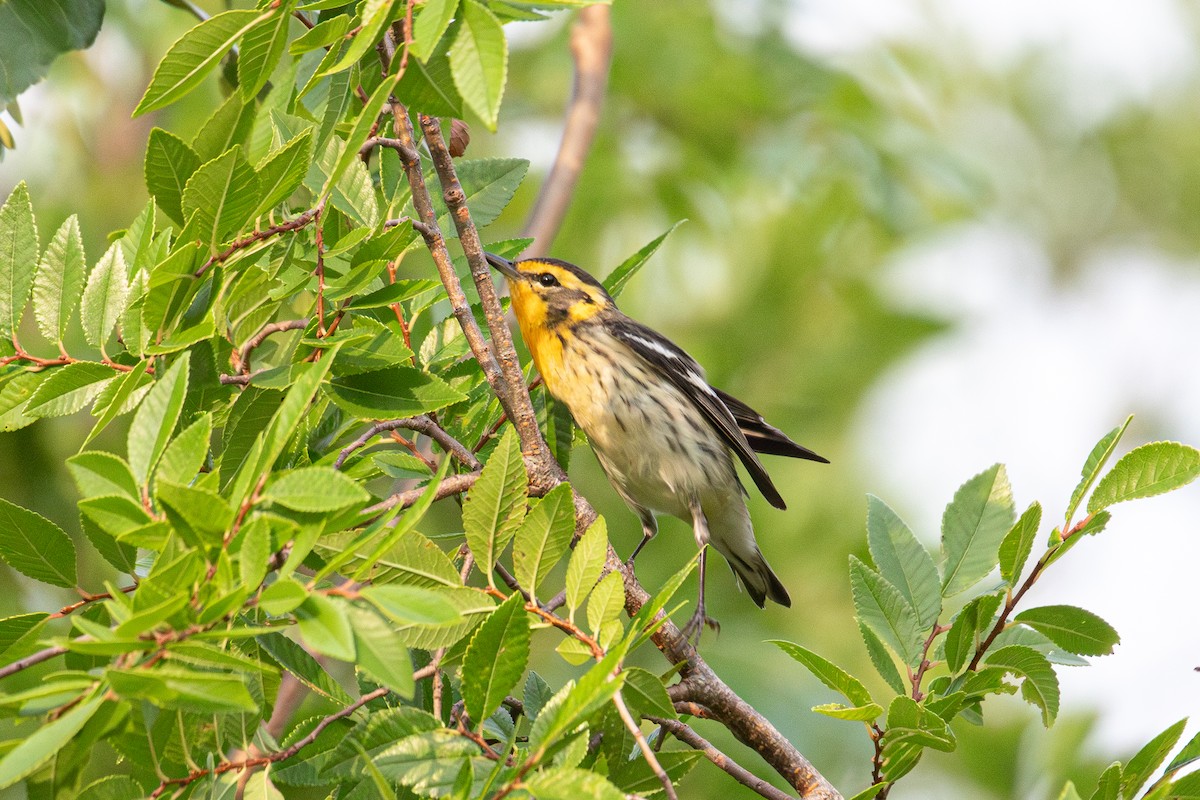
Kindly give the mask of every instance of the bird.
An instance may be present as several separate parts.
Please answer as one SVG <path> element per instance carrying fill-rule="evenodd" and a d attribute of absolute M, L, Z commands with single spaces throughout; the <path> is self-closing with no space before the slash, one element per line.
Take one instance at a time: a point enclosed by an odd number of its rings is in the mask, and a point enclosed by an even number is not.
<path fill-rule="evenodd" d="M 824 463 L 828 460 L 789 438 L 748 405 L 709 384 L 702 366 L 666 337 L 621 312 L 601 282 L 575 264 L 549 257 L 513 260 L 485 252 L 486 261 L 507 280 L 513 314 L 548 393 L 565 405 L 585 435 L 613 488 L 640 519 L 644 535 L 627 560 L 629 568 L 658 530 L 656 514 L 673 516 L 691 524 L 699 551 L 697 607 L 682 632 L 689 640 L 700 635 L 706 625 L 715 630 L 720 626 L 706 614 L 705 593 L 707 544 L 723 556 L 757 607 L 764 608 L 766 599 L 790 608 L 791 598 L 757 545 L 743 487 L 734 464 L 735 454 L 767 501 L 779 510 L 787 507 L 757 454 L 781 455 Z"/>

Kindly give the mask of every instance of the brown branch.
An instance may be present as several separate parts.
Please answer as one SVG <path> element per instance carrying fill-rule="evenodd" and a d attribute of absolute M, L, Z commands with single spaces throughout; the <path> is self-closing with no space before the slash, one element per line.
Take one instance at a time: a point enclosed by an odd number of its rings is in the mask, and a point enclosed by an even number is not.
<path fill-rule="evenodd" d="M 292 231 L 306 226 L 312 222 L 318 213 L 318 208 L 312 208 L 289 221 L 261 230 L 235 241 L 220 253 L 212 256 L 194 273 L 194 277 L 202 277 L 207 270 L 215 264 L 223 262 L 241 250 L 251 246 L 256 243 L 288 231 Z"/>
<path fill-rule="evenodd" d="M 883 775 L 883 750 L 884 746 L 883 740 L 887 732 L 875 723 L 870 723 L 869 734 L 873 744 L 871 787 L 885 782 Z M 890 788 L 886 786 L 876 795 L 876 798 L 886 798 Z"/>
<path fill-rule="evenodd" d="M 949 626 L 941 626 L 935 620 L 929 635 L 924 642 L 922 652 L 921 661 L 916 671 L 909 671 L 912 689 L 911 695 L 914 700 L 920 702 L 924 696 L 920 688 L 925 673 L 933 664 L 927 659 L 936 637 L 949 630 Z"/>
<path fill-rule="evenodd" d="M 624 701 L 620 690 L 617 690 L 612 699 L 622 721 L 634 737 L 637 744 L 652 771 L 659 780 L 665 793 L 669 800 L 678 800 L 673 783 L 657 758 L 656 754 L 646 741 L 638 723 L 633 717 Z"/>
<path fill-rule="evenodd" d="M 85 593 L 80 590 L 82 596 L 81 600 L 63 607 L 59 611 L 49 615 L 48 619 L 58 619 L 66 616 L 78 609 L 93 602 L 112 598 L 113 595 L 109 592 L 105 592 L 97 594 L 89 594 Z M 119 589 L 120 592 L 128 594 L 138 589 L 136 583 Z"/>
<path fill-rule="evenodd" d="M 524 377 L 508 325 L 493 282 L 491 270 L 484 257 L 479 234 L 471 219 L 464 191 L 457 177 L 452 157 L 442 136 L 439 119 L 421 114 L 421 126 L 443 193 L 443 198 L 449 210 L 481 301 L 492 344 L 492 352 L 498 363 L 503 377 L 497 396 L 520 436 L 523 454 L 537 463 L 543 462 L 547 449 L 538 426 L 535 412 L 524 382 Z"/>
<path fill-rule="evenodd" d="M 609 6 L 596 4 L 582 8 L 572 29 L 570 42 L 575 68 L 573 90 L 556 159 L 542 187 L 523 234 L 535 240 L 525 251 L 526 257 L 540 257 L 547 254 L 564 217 L 599 123 L 607 85 L 612 49 L 612 37 Z"/>
<path fill-rule="evenodd" d="M 1024 595 L 1033 585 L 1048 565 L 1053 554 L 1061 544 L 1048 549 L 1039 560 L 1029 575 L 1016 592 L 1009 595 L 1001 613 L 995 624 L 989 633 L 979 644 L 967 669 L 969 671 L 976 671 L 982 658 L 997 636 L 1004 630 L 1008 623 L 1008 618 Z"/>
<path fill-rule="evenodd" d="M 428 486 L 399 492 L 376 504 L 365 509 L 363 513 L 369 515 L 377 515 L 398 506 L 405 507 L 411 506 L 419 500 L 429 488 Z M 479 477 L 480 472 L 473 472 L 449 476 L 443 479 L 436 489 L 436 500 L 467 491 Z"/>
<path fill-rule="evenodd" d="M 794 800 L 791 796 L 762 779 L 754 775 L 710 743 L 689 726 L 679 720 L 651 717 L 648 719 L 668 731 L 683 743 L 699 751 L 715 765 L 743 785 L 749 788 L 768 800 Z"/>
<path fill-rule="evenodd" d="M 372 426 L 361 436 L 341 451 L 333 466 L 336 470 L 341 468 L 347 458 L 356 450 L 364 446 L 378 434 L 400 428 L 414 431 L 428 436 L 470 470 L 477 471 L 482 465 L 471 451 L 451 436 L 427 415 L 380 422 Z"/>
<path fill-rule="evenodd" d="M 307 318 L 279 321 L 266 324 L 253 336 L 248 340 L 238 352 L 238 362 L 237 366 L 240 373 L 244 375 L 250 375 L 251 371 L 250 359 L 253 352 L 259 346 L 270 336 L 277 333 L 306 328 L 309 323 Z"/>
<path fill-rule="evenodd" d="M 0 680 L 30 667 L 66 653 L 68 649 L 64 646 L 54 646 L 35 653 L 11 663 L 0 669 Z"/>

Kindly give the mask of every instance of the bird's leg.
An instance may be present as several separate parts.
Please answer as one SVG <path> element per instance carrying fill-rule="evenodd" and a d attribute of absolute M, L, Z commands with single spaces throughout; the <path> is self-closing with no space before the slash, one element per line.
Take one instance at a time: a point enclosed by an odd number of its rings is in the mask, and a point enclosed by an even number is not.
<path fill-rule="evenodd" d="M 698 579 L 699 587 L 697 607 L 693 615 L 682 630 L 684 637 L 690 640 L 695 635 L 697 644 L 703 629 L 706 625 L 718 633 L 720 628 L 719 622 L 706 616 L 705 592 L 706 566 L 709 536 L 708 523 L 698 501 L 693 499 L 689 505 L 693 516 L 694 532 L 700 551 L 698 567 Z"/>
<path fill-rule="evenodd" d="M 643 530 L 643 539 L 635 548 L 626 562 L 627 566 L 632 570 L 637 556 L 644 547 L 657 533 L 657 522 L 653 513 L 649 509 L 638 507 L 636 511 L 641 521 Z"/>

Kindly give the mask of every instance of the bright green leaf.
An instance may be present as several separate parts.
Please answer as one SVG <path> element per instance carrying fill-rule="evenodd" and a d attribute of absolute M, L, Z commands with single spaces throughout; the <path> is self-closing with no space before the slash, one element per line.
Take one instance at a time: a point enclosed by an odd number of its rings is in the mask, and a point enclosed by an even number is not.
<path fill-rule="evenodd" d="M 182 208 L 182 199 L 187 182 L 202 162 L 200 158 L 185 141 L 175 135 L 155 126 L 150 133 L 144 163 L 144 177 L 148 190 L 161 209 L 176 222 L 182 225 L 186 221 Z"/>
<path fill-rule="evenodd" d="M 95 698 L 77 706 L 33 732 L 0 759 L 0 788 L 7 788 L 33 773 L 67 746 L 103 704 L 103 698 Z"/>
<path fill-rule="evenodd" d="M 524 519 L 528 479 L 515 429 L 508 426 L 484 467 L 480 477 L 468 492 L 463 507 L 462 516 L 466 539 L 481 571 L 493 585 L 492 568 Z"/>
<path fill-rule="evenodd" d="M 60 227 L 51 240 L 39 263 L 33 286 L 34 311 L 40 331 L 49 341 L 61 343 L 65 337 L 69 321 L 79 303 L 85 280 L 86 265 L 82 239 L 76 214 L 71 215 Z"/>
<path fill-rule="evenodd" d="M 106 384 L 118 374 L 116 370 L 104 364 L 80 361 L 54 369 L 29 400 L 25 412 L 40 417 L 60 416 L 75 413 L 91 402 Z"/>
<path fill-rule="evenodd" d="M 130 465 L 140 485 L 145 485 L 158 460 L 170 439 L 181 413 L 188 386 L 188 370 L 190 362 L 190 352 L 185 352 L 170 367 L 149 392 L 136 413 L 128 434 L 128 452 Z"/>
<path fill-rule="evenodd" d="M 913 667 L 920 659 L 923 637 L 916 613 L 898 590 L 884 578 L 855 557 L 851 556 L 850 573 L 852 593 L 858 619 L 872 630 L 899 655 L 904 662 Z"/>
<path fill-rule="evenodd" d="M 347 612 L 348 607 L 341 598 L 329 597 L 318 594 L 311 594 L 295 611 L 299 624 L 299 630 L 307 645 L 318 653 L 344 661 L 353 662 L 356 654 L 355 639 Z"/>
<path fill-rule="evenodd" d="M 127 266 L 119 243 L 113 243 L 89 274 L 82 296 L 81 321 L 86 338 L 89 343 L 102 349 L 125 307 L 129 288 L 127 280 Z"/>
<path fill-rule="evenodd" d="M 73 541 L 63 530 L 45 517 L 0 498 L 0 559 L 24 575 L 55 586 L 71 588 L 76 585 L 76 556 Z"/>
<path fill-rule="evenodd" d="M 13 190 L 0 210 L 0 340 L 10 340 L 19 327 L 26 303 L 33 286 L 39 250 L 38 236 L 31 201 L 26 184 L 22 180 Z"/>
<path fill-rule="evenodd" d="M 188 180 L 183 194 L 182 203 L 183 212 L 197 232 L 201 241 L 212 249 L 230 234 L 239 230 L 253 215 L 261 200 L 259 179 L 253 168 L 242 157 L 240 145 L 198 167 Z"/>
<path fill-rule="evenodd" d="M 462 691 L 468 714 L 478 728 L 498 708 L 503 700 L 517 684 L 524 673 L 530 654 L 530 630 L 522 596 L 515 592 L 491 614 L 476 631 L 468 646 L 463 660 L 462 677 Z"/>
<path fill-rule="evenodd" d="M 602 282 L 605 288 L 613 298 L 618 297 L 629 282 L 656 251 L 670 234 L 687 220 L 679 220 L 669 229 L 636 252 L 611 272 Z"/>
<path fill-rule="evenodd" d="M 489 130 L 495 130 L 507 75 L 508 47 L 501 23 L 489 9 L 475 0 L 461 0 L 459 12 L 461 22 L 449 55 L 454 84 L 470 109 L 482 119 Z"/>
<path fill-rule="evenodd" d="M 565 483 L 558 485 L 534 504 L 515 536 L 513 546 L 513 563 L 515 575 L 519 583 L 529 591 L 531 597 L 535 595 L 539 585 L 566 551 L 574 531 L 575 517 L 573 494 L 569 485 Z"/>
<path fill-rule="evenodd" d="M 1042 506 L 1035 501 L 1020 517 L 1003 539 L 1000 545 L 998 555 L 1001 577 L 1011 586 L 1015 586 L 1021 575 L 1037 535 L 1041 520 Z"/>
<path fill-rule="evenodd" d="M 769 640 L 785 653 L 801 664 L 830 689 L 840 693 L 855 706 L 869 706 L 873 701 L 869 692 L 859 680 L 828 660 L 801 646 L 781 640 Z"/>
<path fill-rule="evenodd" d="M 1097 656 L 1111 654 L 1120 637 L 1110 625 L 1099 617 L 1083 609 L 1067 605 L 1052 605 L 1026 610 L 1016 616 L 1015 621 L 1027 625 L 1043 634 L 1064 650 L 1079 655 Z"/>
<path fill-rule="evenodd" d="M 1041 709 L 1043 722 L 1048 728 L 1058 714 L 1060 698 L 1058 681 L 1053 669 L 1044 655 L 1031 648 L 1021 645 L 1010 645 L 989 654 L 984 661 L 990 666 L 1000 667 L 1023 678 L 1022 695 L 1027 701 Z"/>
<path fill-rule="evenodd" d="M 331 512 L 366 503 L 370 498 L 369 493 L 343 473 L 327 466 L 310 466 L 286 472 L 267 486 L 262 498 L 294 510 L 305 512 Z"/>
<path fill-rule="evenodd" d="M 578 541 L 572 553 L 568 564 L 565 587 L 567 606 L 572 616 L 599 580 L 607 556 L 608 542 L 606 524 L 603 517 L 598 517 Z"/>
<path fill-rule="evenodd" d="M 1156 442 L 1141 446 L 1124 455 L 1099 482 L 1088 503 L 1089 512 L 1094 514 L 1112 505 L 1129 500 L 1161 494 L 1184 486 L 1200 475 L 1200 450 L 1174 442 Z"/>
<path fill-rule="evenodd" d="M 1121 797 L 1134 798 L 1148 779 L 1160 766 L 1177 743 L 1187 724 L 1187 718 L 1180 720 L 1153 738 L 1130 759 L 1124 770 L 1119 772 Z"/>
<path fill-rule="evenodd" d="M 411 367 L 393 367 L 366 373 L 336 377 L 330 381 L 325 390 L 336 405 L 350 413 L 365 418 L 384 419 L 411 416 L 436 410 L 465 399 L 465 395 L 451 387 L 439 378 Z"/>
<path fill-rule="evenodd" d="M 931 556 L 900 517 L 880 499 L 868 494 L 867 534 L 870 553 L 880 574 L 899 590 L 917 614 L 918 623 L 923 627 L 932 627 L 941 611 L 940 585 L 937 569 Z"/>
<path fill-rule="evenodd" d="M 998 547 L 1013 523 L 1015 514 L 1010 486 L 1003 465 L 996 464 L 962 484 L 945 510 L 942 523 L 942 541 L 943 561 L 942 596 L 950 597 L 970 587 L 988 574 L 998 563 Z"/>

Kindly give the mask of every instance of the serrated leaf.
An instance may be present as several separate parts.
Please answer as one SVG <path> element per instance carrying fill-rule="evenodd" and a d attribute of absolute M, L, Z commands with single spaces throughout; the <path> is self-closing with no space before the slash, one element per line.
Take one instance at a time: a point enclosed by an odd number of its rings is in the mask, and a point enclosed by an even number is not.
<path fill-rule="evenodd" d="M 332 67 L 324 71 L 325 76 L 336 73 L 351 67 L 378 42 L 392 12 L 394 0 L 364 0 L 357 11 L 361 22 L 361 29 L 354 37 L 340 60 Z"/>
<path fill-rule="evenodd" d="M 598 582 L 606 559 L 608 544 L 606 524 L 603 517 L 598 517 L 580 538 L 571 555 L 568 565 L 565 582 L 565 587 L 567 606 L 572 616 Z"/>
<path fill-rule="evenodd" d="M 423 61 L 432 53 L 449 26 L 458 7 L 459 0 L 429 0 L 421 8 L 414 21 L 412 49 L 413 54 Z"/>
<path fill-rule="evenodd" d="M 378 87 L 373 91 L 355 120 L 339 155 L 332 168 L 326 176 L 324 184 L 319 194 L 323 197 L 328 195 L 354 162 L 360 163 L 359 154 L 360 143 L 366 139 L 377 118 L 383 105 L 387 100 L 400 77 L 396 73 L 384 78 Z"/>
<path fill-rule="evenodd" d="M 168 369 L 149 392 L 136 413 L 128 434 L 127 446 L 130 466 L 140 485 L 146 485 L 149 476 L 171 437 L 182 410 L 188 386 L 188 369 L 190 362 L 190 352 L 185 352 Z"/>
<path fill-rule="evenodd" d="M 1200 450 L 1174 442 L 1155 442 L 1138 447 L 1123 456 L 1099 482 L 1088 503 L 1088 511 L 1093 514 L 1118 503 L 1165 493 L 1184 486 L 1200 475 Z"/>
<path fill-rule="evenodd" d="M 456 173 L 462 186 L 466 201 L 471 213 L 472 220 L 478 228 L 483 228 L 498 218 L 510 201 L 527 173 L 529 162 L 523 159 L 501 158 L 462 161 L 456 165 Z M 442 230 L 455 231 L 455 224 L 444 204 L 438 199 L 439 225 Z"/>
<path fill-rule="evenodd" d="M 301 184 L 309 168 L 312 158 L 312 133 L 310 128 L 297 135 L 280 148 L 272 153 L 258 166 L 259 191 L 261 199 L 253 216 L 260 216 L 289 198 Z"/>
<path fill-rule="evenodd" d="M 102 705 L 103 698 L 96 698 L 77 706 L 33 732 L 0 759 L 0 788 L 8 788 L 33 773 L 68 745 Z"/>
<path fill-rule="evenodd" d="M 327 466 L 309 466 L 284 473 L 268 486 L 263 494 L 263 498 L 297 511 L 308 512 L 330 512 L 364 504 L 370 499 L 370 494 L 345 474 Z"/>
<path fill-rule="evenodd" d="M 587 616 L 589 628 L 595 636 L 599 636 L 606 624 L 618 619 L 620 614 L 624 607 L 624 586 L 621 573 L 614 570 L 604 577 L 597 585 L 589 598 L 587 608 Z"/>
<path fill-rule="evenodd" d="M 887 685 L 896 692 L 902 694 L 907 691 L 904 685 L 903 680 L 892 656 L 877 634 L 860 620 L 857 624 L 872 663 Z"/>
<path fill-rule="evenodd" d="M 1035 501 L 1026 509 L 1001 542 L 998 553 L 1001 576 L 1010 586 L 1015 586 L 1019 580 L 1031 551 L 1041 523 L 1042 511 L 1041 505 Z"/>
<path fill-rule="evenodd" d="M 324 389 L 336 405 L 348 412 L 363 418 L 374 419 L 399 418 L 434 411 L 467 398 L 440 378 L 412 367 L 392 367 L 387 369 L 352 375 L 334 377 Z"/>
<path fill-rule="evenodd" d="M 464 655 L 462 673 L 462 691 L 468 714 L 478 728 L 500 705 L 504 698 L 518 683 L 524 671 L 530 655 L 530 630 L 522 596 L 515 592 L 491 614 L 475 632 Z"/>
<path fill-rule="evenodd" d="M 489 130 L 495 130 L 506 80 L 508 55 L 508 46 L 501 23 L 490 10 L 475 0 L 462 0 L 459 9 L 460 24 L 454 42 L 449 51 L 450 64 L 455 86 L 469 108 L 481 118 Z"/>
<path fill-rule="evenodd" d="M 362 596 L 386 616 L 399 624 L 442 625 L 457 623 L 461 617 L 458 607 L 443 594 L 426 588 L 393 584 L 365 586 L 361 591 Z"/>
<path fill-rule="evenodd" d="M 135 117 L 146 112 L 169 105 L 195 88 L 214 67 L 239 38 L 262 20 L 269 18 L 270 14 L 252 10 L 232 10 L 215 15 L 189 30 L 172 45 L 157 67 L 150 84 L 133 113 Z"/>
<path fill-rule="evenodd" d="M 1120 800 L 1121 766 L 1120 762 L 1114 762 L 1107 767 L 1099 778 L 1096 791 L 1091 795 L 1090 800 Z"/>
<path fill-rule="evenodd" d="M 183 214 L 197 233 L 199 239 L 211 249 L 242 227 L 253 215 L 261 200 L 259 177 L 242 156 L 240 146 L 235 146 L 223 154 L 201 165 L 189 178 L 182 197 Z"/>
<path fill-rule="evenodd" d="M 182 199 L 187 182 L 202 162 L 200 158 L 185 141 L 175 135 L 155 126 L 150 133 L 144 163 L 144 176 L 147 188 L 161 209 L 177 223 L 181 225 L 186 222 L 182 208 Z"/>
<path fill-rule="evenodd" d="M 936 622 L 941 610 L 940 584 L 937 569 L 931 556 L 900 517 L 878 497 L 868 494 L 867 533 L 870 553 L 880 574 L 898 589 L 916 613 L 918 622 L 923 627 L 930 627 Z"/>
<path fill-rule="evenodd" d="M 887 721 L 887 736 L 885 740 L 888 746 L 894 746 L 899 743 L 913 743 L 945 752 L 954 751 L 956 744 L 954 737 L 944 720 L 909 697 L 903 695 L 894 698 L 888 708 Z"/>
<path fill-rule="evenodd" d="M 356 666 L 382 685 L 386 686 L 402 698 L 411 699 L 414 691 L 411 659 L 407 650 L 395 637 L 389 625 L 377 614 L 364 608 L 350 607 L 348 611 L 358 654 Z"/>
<path fill-rule="evenodd" d="M 1123 770 L 1118 770 L 1121 797 L 1135 798 L 1141 788 L 1162 763 L 1178 741 L 1184 730 L 1187 723 L 1186 717 L 1172 725 L 1152 739 L 1133 756 Z"/>
<path fill-rule="evenodd" d="M 1010 645 L 989 654 L 986 658 L 988 666 L 1001 667 L 1023 678 L 1022 695 L 1027 701 L 1041 709 L 1044 726 L 1049 727 L 1057 716 L 1060 699 L 1058 680 L 1052 667 L 1044 655 L 1031 648 L 1021 645 Z"/>
<path fill-rule="evenodd" d="M 1189 740 L 1185 745 L 1172 759 L 1166 769 L 1166 773 L 1172 773 L 1200 759 L 1200 732 Z"/>
<path fill-rule="evenodd" d="M 412 110 L 441 117 L 461 118 L 463 114 L 463 101 L 454 86 L 448 54 L 448 44 L 444 39 L 432 55 L 423 61 L 419 59 L 411 60 L 395 90 L 396 97 Z M 402 192 L 407 188 L 407 183 L 398 183 Z M 393 192 L 388 195 L 395 199 L 398 193 Z"/>
<path fill-rule="evenodd" d="M 647 670 L 635 667 L 629 667 L 624 670 L 625 680 L 621 693 L 629 708 L 636 718 L 651 716 L 672 719 L 677 719 L 678 715 L 661 679 Z"/>
<path fill-rule="evenodd" d="M 60 416 L 77 412 L 91 402 L 106 384 L 118 374 L 116 370 L 104 364 L 80 361 L 54 369 L 46 380 L 42 382 L 30 398 L 25 412 L 40 417 Z"/>
<path fill-rule="evenodd" d="M 615 786 L 604 776 L 586 769 L 555 767 L 533 773 L 526 777 L 523 782 L 526 789 L 539 800 L 580 800 L 585 797 L 591 800 L 625 800 L 626 794 Z"/>
<path fill-rule="evenodd" d="M 303 647 L 279 633 L 269 633 L 257 637 L 256 641 L 277 664 L 295 677 L 308 688 L 341 706 L 350 705 L 354 701 L 346 692 Z"/>
<path fill-rule="evenodd" d="M 1200 800 L 1200 772 L 1192 772 L 1176 781 L 1169 792 L 1166 796 L 1166 800 Z"/>
<path fill-rule="evenodd" d="M 1098 441 L 1089 454 L 1081 471 L 1081 478 L 1072 494 L 1066 514 L 1066 520 L 1072 519 L 1079 505 L 1088 491 L 1092 487 L 1115 450 L 1117 445 L 1133 419 L 1133 415 L 1129 415 L 1122 424 L 1114 428 Z"/>
<path fill-rule="evenodd" d="M 159 462 L 157 473 L 158 479 L 174 483 L 186 484 L 197 475 L 209 455 L 209 445 L 213 426 L 211 413 L 206 413 L 186 428 L 168 444 Z"/>
<path fill-rule="evenodd" d="M 35 314 L 40 331 L 49 341 L 61 343 L 65 337 L 69 321 L 79 303 L 85 280 L 86 262 L 77 215 L 71 215 L 62 224 L 51 240 L 39 263 L 33 286 L 33 300 Z"/>
<path fill-rule="evenodd" d="M 462 515 L 466 539 L 481 571 L 489 581 L 489 585 L 494 585 L 492 570 L 501 553 L 515 534 L 525 517 L 528 478 L 514 426 L 508 426 L 484 467 L 480 477 L 467 493 Z"/>
<path fill-rule="evenodd" d="M 1015 621 L 1033 628 L 1067 651 L 1079 655 L 1099 656 L 1111 654 L 1115 645 L 1119 643 L 1120 638 L 1116 631 L 1104 620 L 1089 611 L 1068 605 L 1052 605 L 1026 610 L 1016 616 Z"/>
<path fill-rule="evenodd" d="M 1013 523 L 1015 515 L 1011 490 L 1003 465 L 997 464 L 968 480 L 960 487 L 943 515 L 942 528 L 943 571 L 942 582 L 942 597 L 950 597 L 970 587 L 988 574 L 998 563 L 998 547 Z"/>
<path fill-rule="evenodd" d="M 40 385 L 48 376 L 45 371 L 26 371 L 17 373 L 0 384 L 0 432 L 14 431 L 32 423 L 37 418 L 24 413 L 28 400 Z"/>
<path fill-rule="evenodd" d="M 675 223 L 665 232 L 650 242 L 624 261 L 607 276 L 602 282 L 604 287 L 613 298 L 617 298 L 623 291 L 625 287 L 673 231 L 687 220 L 680 220 Z"/>
<path fill-rule="evenodd" d="M 883 642 L 892 647 L 905 663 L 914 666 L 920 659 L 923 638 L 916 613 L 898 590 L 884 578 L 855 557 L 851 555 L 850 574 L 852 592 L 856 613 L 860 621 L 873 630 Z"/>
<path fill-rule="evenodd" d="M 33 285 L 39 250 L 38 238 L 31 201 L 26 184 L 23 180 L 13 190 L 0 210 L 0 340 L 11 340 L 19 327 L 22 316 Z"/>
<path fill-rule="evenodd" d="M 799 645 L 781 640 L 769 640 L 785 653 L 802 665 L 829 688 L 841 694 L 855 706 L 867 706 L 873 703 L 873 699 L 863 683 L 856 678 L 826 659 Z"/>
<path fill-rule="evenodd" d="M 245 34 L 239 52 L 237 64 L 238 88 L 245 103 L 251 102 L 265 85 L 271 73 L 282 54 L 287 38 L 292 2 L 286 2 L 275 9 L 275 18 L 261 22 Z"/>
<path fill-rule="evenodd" d="M 98 418 L 80 447 L 85 447 L 114 420 L 120 415 L 132 412 L 151 387 L 153 379 L 145 373 L 151 362 L 142 360 L 131 370 L 103 387 L 98 394 L 91 413 Z"/>
<path fill-rule="evenodd" d="M 514 573 L 519 583 L 534 597 L 541 582 L 566 551 L 574 531 L 575 515 L 572 491 L 567 483 L 557 485 L 542 498 L 534 504 L 515 535 L 513 546 L 513 559 Z"/>
<path fill-rule="evenodd" d="M 340 598 L 328 597 L 318 594 L 310 594 L 306 600 L 295 609 L 299 631 L 308 646 L 317 652 L 326 656 L 344 661 L 353 662 L 356 654 L 355 639 L 347 613 L 348 605 Z"/>
<path fill-rule="evenodd" d="M 380 212 L 377 194 L 370 174 L 361 160 L 352 160 L 339 181 L 335 185 L 329 196 L 332 205 L 363 226 L 374 229 L 379 222 Z M 314 193 L 320 193 L 326 182 L 326 177 L 335 169 L 342 151 L 340 139 L 332 135 L 322 146 L 318 144 L 318 157 L 310 166 L 303 183 Z"/>
<path fill-rule="evenodd" d="M 81 321 L 86 340 L 94 346 L 100 347 L 103 353 L 103 347 L 125 307 L 128 294 L 127 268 L 122 249 L 119 243 L 113 243 L 89 274 L 82 296 Z"/>
<path fill-rule="evenodd" d="M 946 637 L 944 646 L 947 665 L 952 673 L 957 673 L 975 653 L 981 641 L 981 636 L 993 625 L 993 619 L 1001 601 L 1001 595 L 991 594 L 974 598 L 961 610 L 951 625 Z"/>
<path fill-rule="evenodd" d="M 108 669 L 105 674 L 114 692 L 126 698 L 146 700 L 160 707 L 202 713 L 243 713 L 257 711 L 258 705 L 251 696 L 240 676 L 226 673 L 204 672 L 178 667 L 159 667 L 152 669 Z"/>
<path fill-rule="evenodd" d="M 24 575 L 55 586 L 70 588 L 76 586 L 76 553 L 72 540 L 62 529 L 41 515 L 0 498 L 0 559 Z"/>

